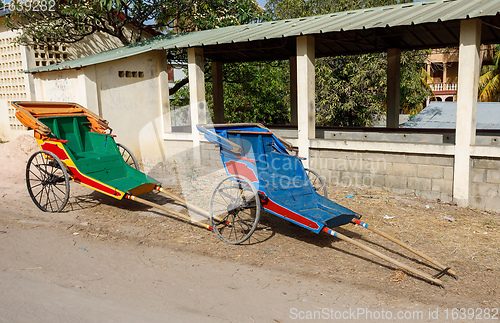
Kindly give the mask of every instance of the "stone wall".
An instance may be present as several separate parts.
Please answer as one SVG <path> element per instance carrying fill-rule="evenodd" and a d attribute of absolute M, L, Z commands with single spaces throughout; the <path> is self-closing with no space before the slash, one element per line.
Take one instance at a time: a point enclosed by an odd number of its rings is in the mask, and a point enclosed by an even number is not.
<path fill-rule="evenodd" d="M 167 161 L 186 162 L 193 161 L 194 156 L 193 155 L 192 141 L 188 140 L 165 140 L 166 154 Z M 202 165 L 213 166 L 213 165 L 222 167 L 221 156 L 220 158 L 219 148 L 216 148 L 214 144 L 206 142 L 201 142 L 201 157 Z"/>
<path fill-rule="evenodd" d="M 206 165 L 223 167 L 222 160 L 221 162 L 220 150 L 219 148 L 214 145 L 216 144 L 206 142 L 202 142 L 201 145 L 201 154 L 202 164 Z"/>
<path fill-rule="evenodd" d="M 166 153 L 166 157 L 167 161 L 171 161 L 175 160 L 177 162 L 181 162 L 185 159 L 193 159 L 193 150 L 192 148 L 193 144 L 191 140 L 165 140 Z"/>
<path fill-rule="evenodd" d="M 500 188 L 500 158 L 480 158 L 472 157 L 472 169 L 471 206 L 480 209 L 500 211 L 500 200 L 499 196 Z"/>
<path fill-rule="evenodd" d="M 370 187 L 389 190 L 398 193 L 414 193 L 419 196 L 446 201 L 452 201 L 453 179 L 453 156 L 424 155 L 410 154 L 359 152 L 325 149 L 311 149 L 311 155 L 310 168 L 319 172 L 328 184 L 361 187 Z"/>

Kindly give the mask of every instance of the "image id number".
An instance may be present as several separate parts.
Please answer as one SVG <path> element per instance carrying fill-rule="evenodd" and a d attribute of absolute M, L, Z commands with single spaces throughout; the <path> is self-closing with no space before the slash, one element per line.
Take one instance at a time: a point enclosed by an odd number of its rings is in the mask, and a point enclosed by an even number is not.
<path fill-rule="evenodd" d="M 444 309 L 445 319 L 458 320 L 499 320 L 499 308 L 494 308 L 490 309 L 490 308 L 454 308 L 450 309 Z"/>
<path fill-rule="evenodd" d="M 11 12 L 18 11 L 16 12 L 25 11 L 33 11 L 37 12 L 50 11 L 54 11 L 56 3 L 55 0 L 22 0 L 24 1 L 16 0 L 10 0 L 9 3 L 4 3 L 4 8 L 8 8 Z"/>

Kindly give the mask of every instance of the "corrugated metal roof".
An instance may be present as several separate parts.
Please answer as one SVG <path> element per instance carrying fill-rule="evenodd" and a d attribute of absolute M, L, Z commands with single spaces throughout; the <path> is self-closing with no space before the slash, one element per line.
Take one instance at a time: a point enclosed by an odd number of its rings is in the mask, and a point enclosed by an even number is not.
<path fill-rule="evenodd" d="M 456 118 L 457 102 L 432 102 L 427 106 L 421 112 L 403 125 L 403 128 L 421 128 L 444 129 L 456 129 Z M 500 103 L 496 102 L 478 102 L 477 113 L 477 129 L 496 129 L 500 130 Z"/>
<path fill-rule="evenodd" d="M 375 52 L 380 52 L 392 47 L 404 49 L 438 48 L 458 45 L 460 26 L 460 20 L 474 18 L 483 18 L 482 43 L 491 43 L 500 42 L 500 0 L 429 0 L 420 2 L 350 11 L 322 15 L 228 27 L 189 33 L 184 35 L 168 36 L 163 35 L 124 47 L 83 58 L 30 70 L 28 72 L 38 72 L 81 67 L 118 59 L 154 50 L 196 47 L 204 47 L 205 57 L 226 62 L 286 59 L 295 54 L 295 37 L 305 35 L 314 35 L 316 39 L 316 57 Z"/>

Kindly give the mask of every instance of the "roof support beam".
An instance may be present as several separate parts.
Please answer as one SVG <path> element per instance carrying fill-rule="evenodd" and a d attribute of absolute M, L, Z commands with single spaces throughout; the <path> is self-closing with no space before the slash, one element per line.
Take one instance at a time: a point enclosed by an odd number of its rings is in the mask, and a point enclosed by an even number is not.
<path fill-rule="evenodd" d="M 297 107 L 297 60 L 296 56 L 289 57 L 290 88 L 290 108 L 291 114 L 290 118 L 291 122 L 291 125 L 298 126 Z"/>
<path fill-rule="evenodd" d="M 387 69 L 387 109 L 386 128 L 399 128 L 399 115 L 400 93 L 400 66 L 401 50 L 398 48 L 389 48 L 387 55 L 388 62 Z"/>
<path fill-rule="evenodd" d="M 214 118 L 213 122 L 216 124 L 220 123 L 224 123 L 224 105 L 223 86 L 223 82 L 222 69 L 223 63 L 220 61 L 212 61 L 212 82 L 213 92 L 214 114 Z"/>
<path fill-rule="evenodd" d="M 301 36 L 296 38 L 297 58 L 297 84 L 298 124 L 298 143 L 299 153 L 301 157 L 305 157 L 304 166 L 309 167 L 309 154 L 310 140 L 315 138 L 315 38 L 312 36 Z"/>
<path fill-rule="evenodd" d="M 188 66 L 189 82 L 190 102 L 191 124 L 191 129 L 193 140 L 193 159 L 196 164 L 201 164 L 201 158 L 200 135 L 196 127 L 197 124 L 206 124 L 206 105 L 205 92 L 204 69 L 204 61 L 203 48 L 197 47 L 192 48 L 188 48 Z"/>
<path fill-rule="evenodd" d="M 458 82 L 456 133 L 455 155 L 454 162 L 454 174 L 453 197 L 456 202 L 461 206 L 467 206 L 470 200 L 471 182 L 471 152 L 475 143 L 478 88 L 478 83 L 480 72 L 481 19 L 473 19 L 471 20 L 461 20 L 460 35 L 459 59 Z"/>

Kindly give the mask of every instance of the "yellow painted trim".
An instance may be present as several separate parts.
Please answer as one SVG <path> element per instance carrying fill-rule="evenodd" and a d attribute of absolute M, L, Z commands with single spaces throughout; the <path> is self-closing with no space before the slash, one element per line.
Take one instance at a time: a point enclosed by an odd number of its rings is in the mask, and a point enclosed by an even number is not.
<path fill-rule="evenodd" d="M 70 154 L 66 150 L 61 142 L 56 142 L 56 141 L 36 139 L 41 151 L 43 150 L 42 145 L 44 143 L 48 143 L 55 144 L 65 152 L 68 157 L 66 160 L 62 160 L 63 164 L 67 167 L 72 167 L 76 169 L 81 175 L 86 178 L 96 182 L 113 190 L 121 194 L 119 196 L 113 195 L 91 186 L 83 183 L 82 182 L 78 182 L 71 178 L 73 182 L 89 188 L 107 195 L 117 199 L 121 200 L 125 194 L 125 193 L 100 181 L 86 175 L 78 169 L 74 163 L 74 161 L 70 158 Z"/>

